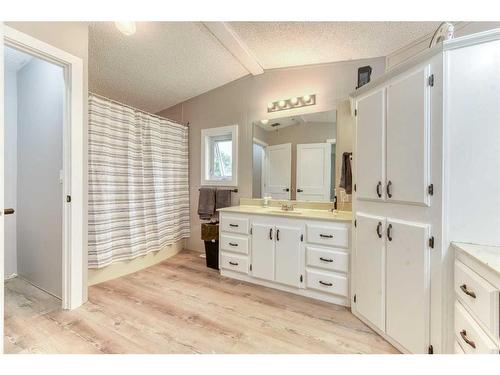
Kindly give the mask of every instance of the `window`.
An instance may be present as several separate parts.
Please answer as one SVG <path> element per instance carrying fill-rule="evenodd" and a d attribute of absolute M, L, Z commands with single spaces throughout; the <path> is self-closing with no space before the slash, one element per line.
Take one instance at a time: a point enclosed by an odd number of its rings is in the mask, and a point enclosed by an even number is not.
<path fill-rule="evenodd" d="M 202 167 L 201 184 L 206 185 L 231 186 L 237 186 L 237 133 L 238 125 L 230 126 L 202 130 L 201 145 L 202 149 L 201 156 L 202 158 L 201 163 Z"/>

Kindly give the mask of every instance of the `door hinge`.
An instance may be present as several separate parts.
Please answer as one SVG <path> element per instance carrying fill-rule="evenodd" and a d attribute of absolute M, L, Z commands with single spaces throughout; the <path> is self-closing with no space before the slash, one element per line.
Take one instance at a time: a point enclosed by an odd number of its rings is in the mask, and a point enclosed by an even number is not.
<path fill-rule="evenodd" d="M 434 248 L 434 236 L 432 236 L 429 238 L 429 242 L 428 244 L 430 248 Z"/>
<path fill-rule="evenodd" d="M 357 221 L 355 218 L 354 222 L 354 226 L 357 227 Z"/>
<path fill-rule="evenodd" d="M 432 196 L 434 192 L 434 189 L 433 184 L 430 184 L 428 187 L 428 194 Z"/>
<path fill-rule="evenodd" d="M 434 354 L 433 350 L 433 346 L 431 345 L 429 345 L 428 350 L 428 354 Z"/>
<path fill-rule="evenodd" d="M 357 116 L 357 112 L 358 113 L 356 108 L 354 111 L 354 116 Z"/>
<path fill-rule="evenodd" d="M 303 275 L 300 275 L 300 282 L 303 282 Z"/>
<path fill-rule="evenodd" d="M 252 270 L 252 264 L 250 264 L 249 269 L 251 272 Z"/>
<path fill-rule="evenodd" d="M 357 299 L 356 293 L 355 295 L 354 293 L 353 302 L 356 303 Z"/>
<path fill-rule="evenodd" d="M 428 78 L 428 85 L 432 87 L 434 86 L 434 74 L 431 74 Z"/>
<path fill-rule="evenodd" d="M 358 185 L 354 184 L 354 191 L 357 191 L 357 186 Z"/>
<path fill-rule="evenodd" d="M 72 196 L 68 195 L 66 197 L 66 202 L 69 203 L 71 202 L 71 197 Z"/>
<path fill-rule="evenodd" d="M 301 242 L 303 242 L 303 234 L 301 234 L 300 239 Z"/>

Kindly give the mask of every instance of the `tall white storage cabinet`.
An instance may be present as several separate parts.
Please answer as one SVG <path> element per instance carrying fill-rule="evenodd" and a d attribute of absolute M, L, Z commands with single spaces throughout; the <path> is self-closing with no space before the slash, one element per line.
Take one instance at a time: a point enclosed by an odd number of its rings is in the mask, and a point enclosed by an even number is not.
<path fill-rule="evenodd" d="M 353 197 L 353 253 L 351 295 L 353 312 L 402 351 L 413 353 L 453 353 L 453 276 L 450 242 L 455 241 L 500 245 L 500 40 L 500 29 L 448 41 L 424 52 L 361 88 L 351 95 L 356 123 L 353 160 L 355 189 Z"/>

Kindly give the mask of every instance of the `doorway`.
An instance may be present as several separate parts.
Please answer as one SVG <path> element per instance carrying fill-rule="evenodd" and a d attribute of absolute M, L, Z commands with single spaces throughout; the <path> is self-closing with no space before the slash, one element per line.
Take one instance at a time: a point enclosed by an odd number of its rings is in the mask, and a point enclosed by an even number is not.
<path fill-rule="evenodd" d="M 64 155 L 63 138 L 65 87 L 63 67 L 57 65 L 10 46 L 4 46 L 4 106 L 5 110 L 4 147 L 4 174 L 5 238 L 4 273 L 7 280 L 17 277 L 62 300 L 63 206 L 63 165 Z"/>

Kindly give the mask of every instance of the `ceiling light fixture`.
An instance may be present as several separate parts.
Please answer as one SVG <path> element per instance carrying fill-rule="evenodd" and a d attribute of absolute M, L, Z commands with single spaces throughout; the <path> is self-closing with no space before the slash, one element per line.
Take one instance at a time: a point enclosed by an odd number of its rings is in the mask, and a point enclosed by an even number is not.
<path fill-rule="evenodd" d="M 136 30 L 136 25 L 134 21 L 116 21 L 115 24 L 116 28 L 122 33 L 127 36 L 129 36 L 135 34 Z"/>
<path fill-rule="evenodd" d="M 267 108 L 267 113 L 274 112 L 284 110 L 299 108 L 307 106 L 316 105 L 316 94 L 309 94 L 301 97 L 293 97 L 289 99 L 283 99 L 275 101 L 271 103 L 268 103 Z"/>

